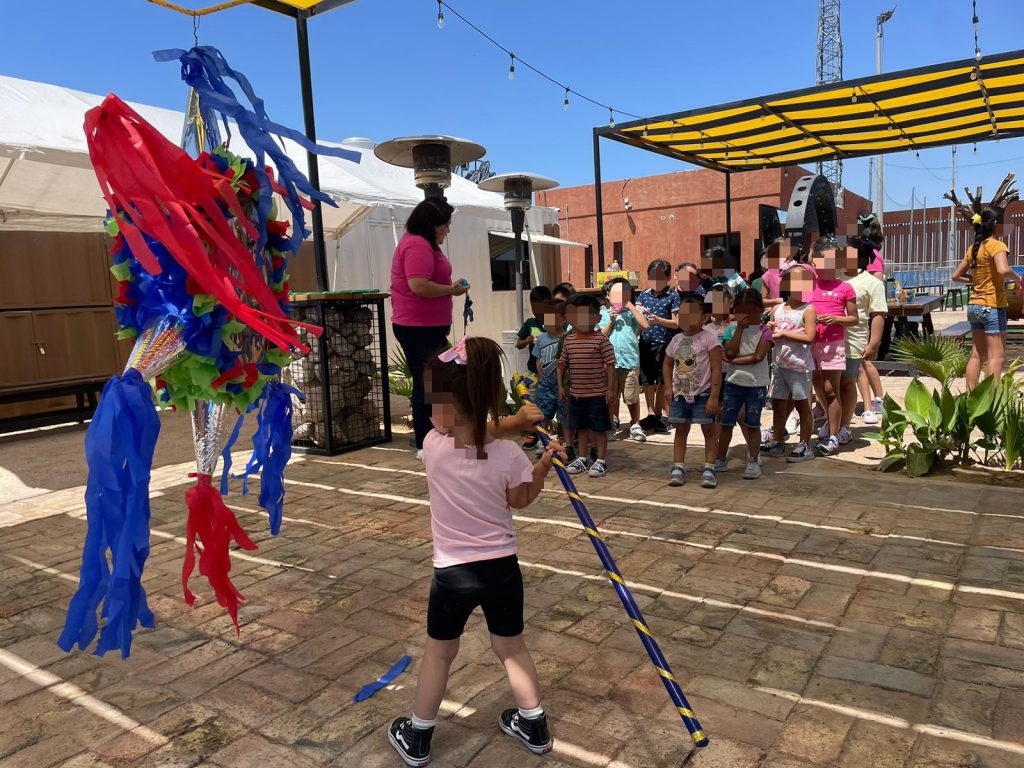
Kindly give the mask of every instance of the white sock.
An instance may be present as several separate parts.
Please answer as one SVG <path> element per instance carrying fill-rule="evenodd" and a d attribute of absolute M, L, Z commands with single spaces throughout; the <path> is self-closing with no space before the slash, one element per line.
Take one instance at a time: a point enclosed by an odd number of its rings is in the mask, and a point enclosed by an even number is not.
<path fill-rule="evenodd" d="M 435 727 L 437 722 L 436 718 L 432 720 L 424 720 L 419 718 L 413 713 L 411 720 L 413 728 L 419 730 L 428 730 Z"/>
<path fill-rule="evenodd" d="M 533 709 L 525 709 L 519 708 L 518 712 L 521 717 L 528 720 L 534 720 L 539 718 L 544 715 L 543 707 L 539 706 Z"/>

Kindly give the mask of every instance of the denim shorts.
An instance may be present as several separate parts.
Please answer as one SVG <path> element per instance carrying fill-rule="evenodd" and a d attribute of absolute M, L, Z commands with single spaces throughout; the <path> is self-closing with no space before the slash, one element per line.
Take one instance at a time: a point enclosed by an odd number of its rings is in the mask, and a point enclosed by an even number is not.
<path fill-rule="evenodd" d="M 681 396 L 675 396 L 670 406 L 669 417 L 669 422 L 673 424 L 712 424 L 715 420 L 706 414 L 706 407 L 710 397 L 710 391 L 696 396 L 691 404 Z"/>
<path fill-rule="evenodd" d="M 846 357 L 846 367 L 842 378 L 850 379 L 854 379 L 858 378 L 862 363 L 862 358 L 856 358 Z"/>
<path fill-rule="evenodd" d="M 1008 325 L 1007 307 L 997 308 L 973 304 L 969 304 L 967 310 L 967 317 L 972 330 L 981 330 L 988 334 L 1007 333 Z"/>
<path fill-rule="evenodd" d="M 609 414 L 609 408 L 606 398 L 601 396 L 578 398 L 570 395 L 568 406 L 568 426 L 574 430 L 589 430 L 597 432 L 608 432 L 611 428 L 611 422 Z"/>
<path fill-rule="evenodd" d="M 557 416 L 560 422 L 565 422 L 565 404 L 558 397 L 557 386 L 554 382 L 554 376 L 540 381 L 533 391 L 532 395 L 533 401 L 541 411 L 545 420 L 549 421 Z"/>
<path fill-rule="evenodd" d="M 740 410 L 744 410 L 744 422 L 747 427 L 759 429 L 763 407 L 767 394 L 767 387 L 747 387 L 727 382 L 724 392 L 721 419 L 722 426 L 736 426 Z"/>
<path fill-rule="evenodd" d="M 811 371 L 803 372 L 780 368 L 776 368 L 774 372 L 771 387 L 771 400 L 787 400 L 790 396 L 795 401 L 808 400 L 812 390 L 811 383 Z"/>

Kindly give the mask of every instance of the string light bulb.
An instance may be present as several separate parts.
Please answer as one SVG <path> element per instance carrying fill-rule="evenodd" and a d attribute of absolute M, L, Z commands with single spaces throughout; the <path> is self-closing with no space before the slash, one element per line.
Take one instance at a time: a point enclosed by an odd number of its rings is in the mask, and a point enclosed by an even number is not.
<path fill-rule="evenodd" d="M 858 95 L 857 95 L 856 91 L 853 91 L 851 97 L 851 102 L 853 103 L 857 103 L 858 99 Z"/>
<path fill-rule="evenodd" d="M 646 123 L 641 134 L 642 137 L 645 138 L 648 136 L 648 127 Z"/>
<path fill-rule="evenodd" d="M 569 111 L 570 102 L 569 97 L 570 89 L 566 86 L 565 93 L 563 103 L 563 111 Z"/>
<path fill-rule="evenodd" d="M 615 125 L 614 114 L 612 109 L 610 107 L 609 112 L 609 127 L 614 129 Z"/>
<path fill-rule="evenodd" d="M 438 0 L 438 4 L 437 25 L 439 30 L 443 30 L 445 25 L 445 21 L 443 12 L 442 8 L 442 4 L 441 0 Z"/>
<path fill-rule="evenodd" d="M 511 58 L 511 61 L 508 74 L 508 79 L 512 82 L 515 78 L 515 57 L 514 53 L 510 54 Z"/>

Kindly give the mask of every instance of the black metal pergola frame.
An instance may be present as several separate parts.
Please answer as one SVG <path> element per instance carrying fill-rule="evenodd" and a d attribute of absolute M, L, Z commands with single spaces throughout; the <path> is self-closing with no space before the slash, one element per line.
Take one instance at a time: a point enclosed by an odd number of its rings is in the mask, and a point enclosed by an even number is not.
<path fill-rule="evenodd" d="M 593 130 L 595 189 L 595 208 L 599 271 L 603 271 L 605 262 L 603 209 L 601 177 L 600 138 L 605 137 L 633 147 L 646 150 L 725 174 L 725 206 L 726 248 L 731 246 L 732 223 L 731 174 L 737 172 L 799 166 L 804 160 L 781 162 L 762 156 L 744 166 L 733 163 L 727 165 L 694 153 L 678 150 L 646 140 L 648 125 L 652 134 L 657 132 L 656 124 L 749 107 L 760 108 L 761 115 L 769 115 L 808 137 L 816 139 L 832 152 L 819 154 L 805 161 L 811 163 L 833 159 L 845 159 L 987 141 L 1024 136 L 1024 129 L 1017 121 L 1012 128 L 998 127 L 995 110 L 1014 105 L 1003 104 L 994 108 L 985 81 L 985 70 L 992 66 L 1021 61 L 1024 51 L 1019 50 L 973 59 L 966 59 L 814 86 L 755 98 L 741 100 L 706 108 L 687 110 L 618 124 L 597 126 Z M 991 128 L 935 143 L 926 140 L 919 144 L 904 132 L 899 122 L 878 104 L 879 97 L 866 87 L 904 78 L 918 78 L 954 70 L 973 71 L 972 81 L 977 81 Z M 908 140 L 907 146 L 859 151 L 841 150 L 813 132 L 792 121 L 770 103 L 825 93 L 834 100 L 841 91 L 855 93 L 869 103 L 876 114 L 891 122 L 891 128 Z M 715 136 L 707 135 L 708 143 L 716 142 Z M 633 136 L 623 135 L 632 129 Z"/>

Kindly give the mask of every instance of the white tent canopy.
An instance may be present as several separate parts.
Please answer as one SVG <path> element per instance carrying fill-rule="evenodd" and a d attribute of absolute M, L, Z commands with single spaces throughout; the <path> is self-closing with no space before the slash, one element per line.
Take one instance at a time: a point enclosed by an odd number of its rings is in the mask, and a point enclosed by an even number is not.
<path fill-rule="evenodd" d="M 101 103 L 104 97 L 53 85 L 0 76 L 0 227 L 15 229 L 82 231 L 101 231 L 106 207 L 91 167 L 83 126 L 85 112 Z M 325 233 L 337 238 L 367 215 L 373 206 L 416 205 L 424 195 L 414 184 L 412 171 L 383 163 L 372 154 L 372 141 L 354 138 L 340 144 L 324 143 L 358 151 L 362 156 L 360 164 L 322 155 L 319 160 L 321 189 L 338 203 L 338 208 L 323 206 Z M 455 175 L 446 196 L 456 206 L 503 211 L 502 195 L 482 191 L 469 181 Z M 184 117 L 182 112 L 132 103 L 131 107 L 175 144 L 180 141 Z M 307 169 L 307 152 L 292 141 L 284 141 L 286 150 L 299 169 Z M 252 156 L 235 128 L 230 146 L 235 153 Z"/>

